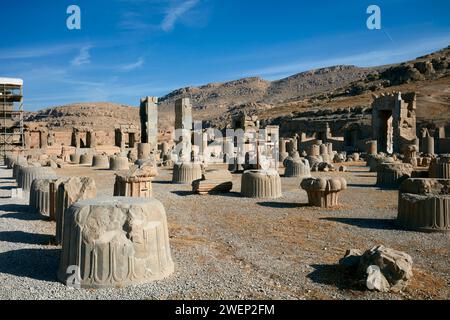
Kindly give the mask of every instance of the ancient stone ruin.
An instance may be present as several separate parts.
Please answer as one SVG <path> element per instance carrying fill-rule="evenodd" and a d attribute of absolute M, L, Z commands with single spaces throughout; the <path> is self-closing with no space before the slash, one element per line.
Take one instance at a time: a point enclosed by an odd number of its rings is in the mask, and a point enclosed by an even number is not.
<path fill-rule="evenodd" d="M 81 200 L 90 199 L 95 198 L 97 192 L 95 182 L 92 178 L 86 177 L 71 177 L 58 186 L 56 198 L 57 199 L 56 206 L 56 229 L 55 244 L 61 244 L 64 230 L 65 213 L 71 205 Z"/>
<path fill-rule="evenodd" d="M 276 199 L 282 197 L 281 183 L 281 179 L 278 173 L 274 170 L 250 170 L 246 171 L 242 174 L 241 185 L 241 196 L 249 198 Z"/>
<path fill-rule="evenodd" d="M 103 198 L 80 201 L 70 207 L 66 214 L 64 222 L 62 247 L 58 277 L 61 282 L 70 285 L 78 285 L 82 288 L 113 288 L 146 283 L 165 278 L 174 272 L 174 266 L 171 255 L 165 209 L 161 203 L 155 199 L 115 197 L 113 198 Z M 68 268 L 75 265 L 79 267 L 79 278 L 77 283 L 70 283 Z"/>
<path fill-rule="evenodd" d="M 450 180 L 446 179 L 434 179 L 430 178 L 420 179 L 415 178 L 406 180 L 401 184 L 399 192 L 399 200 L 397 221 L 399 225 L 408 229 L 429 232 L 450 232 Z"/>
<path fill-rule="evenodd" d="M 227 170 L 208 170 L 203 174 L 201 179 L 196 180 L 192 182 L 193 192 L 202 195 L 216 193 L 225 193 L 230 192 L 233 186 L 232 177 L 231 173 Z"/>
<path fill-rule="evenodd" d="M 347 189 L 347 181 L 343 178 L 307 178 L 302 180 L 300 186 L 307 192 L 308 196 L 309 205 L 317 207 L 329 208 L 334 207 L 339 205 L 338 198 L 339 192 Z"/>
<path fill-rule="evenodd" d="M 140 166 L 135 165 L 130 168 L 128 172 L 124 173 L 120 173 L 116 174 L 116 178 L 114 188 L 114 196 L 131 197 L 138 197 L 149 198 L 153 196 L 152 187 L 152 182 L 157 174 L 157 170 L 153 163 L 147 162 Z"/>

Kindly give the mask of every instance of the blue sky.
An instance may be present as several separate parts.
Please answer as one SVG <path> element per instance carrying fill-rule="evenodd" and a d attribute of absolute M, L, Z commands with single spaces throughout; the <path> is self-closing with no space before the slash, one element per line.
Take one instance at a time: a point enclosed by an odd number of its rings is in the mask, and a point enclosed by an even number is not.
<path fill-rule="evenodd" d="M 19 77 L 24 79 L 25 109 L 32 110 L 73 102 L 106 101 L 136 105 L 141 97 L 148 95 L 162 96 L 177 88 L 236 79 L 249 76 L 260 76 L 269 80 L 277 79 L 306 70 L 338 64 L 352 64 L 360 66 L 373 66 L 403 61 L 450 45 L 450 1 L 426 0 L 370 0 L 311 1 L 291 0 L 176 0 L 19 0 L 5 1 L 0 12 L 0 23 L 3 33 L 0 48 L 0 77 Z M 381 7 L 382 30 L 368 30 L 366 9 L 371 3 Z M 81 30 L 68 30 L 66 26 L 67 6 L 75 4 L 81 8 Z"/>

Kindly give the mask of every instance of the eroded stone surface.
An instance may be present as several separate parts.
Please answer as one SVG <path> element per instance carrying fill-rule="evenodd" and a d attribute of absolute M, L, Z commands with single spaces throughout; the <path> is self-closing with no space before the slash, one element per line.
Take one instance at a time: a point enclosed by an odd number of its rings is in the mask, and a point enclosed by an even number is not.
<path fill-rule="evenodd" d="M 274 199 L 282 197 L 281 184 L 281 179 L 277 171 L 273 170 L 250 170 L 244 172 L 241 179 L 241 195 L 245 197 L 252 198 L 261 198 Z"/>
<path fill-rule="evenodd" d="M 58 277 L 61 282 L 71 285 L 67 271 L 69 267 L 74 265 L 79 267 L 80 275 L 79 283 L 82 288 L 94 288 L 117 287 L 146 283 L 164 278 L 173 273 L 174 269 L 170 248 L 166 215 L 163 205 L 155 199 L 116 197 L 110 198 L 92 199 L 78 202 L 69 208 L 65 220 L 64 233 Z"/>
<path fill-rule="evenodd" d="M 92 178 L 86 177 L 72 177 L 66 180 L 60 184 L 57 191 L 56 214 L 56 229 L 55 244 L 61 244 L 63 232 L 64 225 L 65 213 L 70 206 L 74 203 L 81 200 L 87 199 L 91 199 L 96 197 L 96 187 L 95 182 Z"/>
<path fill-rule="evenodd" d="M 345 179 L 341 177 L 335 178 L 324 178 L 309 178 L 303 179 L 300 185 L 302 189 L 306 191 L 308 195 L 309 205 L 319 207 L 325 207 L 325 208 L 337 206 L 338 204 L 338 193 L 343 190 L 347 189 L 347 183 Z"/>

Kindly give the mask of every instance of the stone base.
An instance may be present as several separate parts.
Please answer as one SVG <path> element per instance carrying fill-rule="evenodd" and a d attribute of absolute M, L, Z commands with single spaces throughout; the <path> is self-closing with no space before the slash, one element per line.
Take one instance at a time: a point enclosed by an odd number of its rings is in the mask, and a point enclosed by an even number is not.
<path fill-rule="evenodd" d="M 171 256 L 166 215 L 163 205 L 155 199 L 147 199 L 115 197 L 81 201 L 75 204 L 67 211 L 58 277 L 61 282 L 70 285 L 70 276 L 74 273 L 67 268 L 71 266 L 79 266 L 79 276 L 78 283 L 81 288 L 113 288 L 146 283 L 165 278 L 174 272 L 174 265 Z"/>
<path fill-rule="evenodd" d="M 338 193 L 343 190 L 347 189 L 347 181 L 343 178 L 308 178 L 301 181 L 300 187 L 306 191 L 308 195 L 308 201 L 310 206 L 320 207 L 325 208 L 335 207 L 339 204 L 338 200 Z"/>
<path fill-rule="evenodd" d="M 24 192 L 29 192 L 32 183 L 34 179 L 43 178 L 51 178 L 56 177 L 56 173 L 49 167 L 22 167 L 18 175 L 18 187 L 23 189 Z"/>
<path fill-rule="evenodd" d="M 94 156 L 93 157 L 92 166 L 93 168 L 102 169 L 109 169 L 110 163 L 109 165 L 109 160 L 108 156 L 104 155 L 96 155 Z"/>
<path fill-rule="evenodd" d="M 243 173 L 241 181 L 241 195 L 244 197 L 253 198 L 270 199 L 274 199 L 282 197 L 281 183 L 281 179 L 277 171 L 273 170 L 264 171 L 262 170 L 251 170 Z"/>
<path fill-rule="evenodd" d="M 115 171 L 122 171 L 129 170 L 129 162 L 127 157 L 119 157 L 112 156 L 109 160 L 110 164 L 109 165 L 109 169 Z"/>
<path fill-rule="evenodd" d="M 83 154 L 80 156 L 80 160 L 79 164 L 82 165 L 87 165 L 92 166 L 93 160 L 93 155 L 91 154 Z"/>
<path fill-rule="evenodd" d="M 377 179 L 377 185 L 385 187 L 392 187 L 396 188 L 405 180 L 411 177 L 413 170 L 412 165 L 403 163 L 383 163 L 378 166 Z"/>
<path fill-rule="evenodd" d="M 173 168 L 173 178 L 171 182 L 181 184 L 190 184 L 194 181 L 202 178 L 202 169 L 200 163 L 191 163 L 188 162 L 184 163 L 176 163 Z"/>
<path fill-rule="evenodd" d="M 73 164 L 80 164 L 81 156 L 78 154 L 71 154 L 70 157 L 70 162 Z"/>

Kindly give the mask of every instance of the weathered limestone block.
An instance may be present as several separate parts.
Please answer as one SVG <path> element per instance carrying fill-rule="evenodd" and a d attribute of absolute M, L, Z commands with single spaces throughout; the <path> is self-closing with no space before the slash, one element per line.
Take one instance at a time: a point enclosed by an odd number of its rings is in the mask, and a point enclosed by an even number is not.
<path fill-rule="evenodd" d="M 332 160 L 329 154 L 323 154 L 321 155 L 322 157 L 322 162 L 329 163 L 333 162 L 330 160 Z"/>
<path fill-rule="evenodd" d="M 22 156 L 20 156 L 8 155 L 5 160 L 5 165 L 6 165 L 8 169 L 13 169 L 14 165 L 17 164 L 26 164 L 28 163 L 26 158 Z"/>
<path fill-rule="evenodd" d="M 281 182 L 281 178 L 276 170 L 250 170 L 244 172 L 241 179 L 241 195 L 245 197 L 251 198 L 255 198 L 274 199 L 282 197 Z"/>
<path fill-rule="evenodd" d="M 405 180 L 411 177 L 413 171 L 413 167 L 411 164 L 401 163 L 383 163 L 378 166 L 377 177 L 377 185 L 381 186 L 392 187 L 397 187 Z"/>
<path fill-rule="evenodd" d="M 103 198 L 80 201 L 70 207 L 67 212 L 64 224 L 64 232 L 58 278 L 63 283 L 70 285 L 69 276 L 74 272 L 68 272 L 69 267 L 75 265 L 79 267 L 79 284 L 81 288 L 112 288 L 147 283 L 165 278 L 174 272 L 174 264 L 172 260 L 169 240 L 166 213 L 162 204 L 155 199 L 150 199 L 119 197 Z"/>
<path fill-rule="evenodd" d="M 116 179 L 114 187 L 114 196 L 135 197 L 139 197 L 148 198 L 152 197 L 152 182 L 154 178 L 157 174 L 157 169 L 149 161 L 141 166 L 132 166 L 127 173 L 116 174 Z"/>
<path fill-rule="evenodd" d="M 230 192 L 233 186 L 231 173 L 227 170 L 209 170 L 202 175 L 202 179 L 195 180 L 192 184 L 193 192 L 197 193 L 201 195 L 209 194 L 214 193 L 225 193 Z"/>
<path fill-rule="evenodd" d="M 30 192 L 29 205 L 33 208 L 40 214 L 49 216 L 51 220 L 55 220 L 56 212 L 55 214 L 56 206 L 56 192 L 59 184 L 67 180 L 69 178 L 64 178 L 52 177 L 54 178 L 34 179 L 31 185 Z"/>
<path fill-rule="evenodd" d="M 88 153 L 86 154 L 82 154 L 80 157 L 80 165 L 87 165 L 92 166 L 93 160 L 93 154 Z"/>
<path fill-rule="evenodd" d="M 336 153 L 333 158 L 333 162 L 336 163 L 340 163 L 345 162 L 346 158 L 346 155 L 343 153 Z"/>
<path fill-rule="evenodd" d="M 70 157 L 70 162 L 73 164 L 80 164 L 81 157 L 80 154 L 78 154 L 74 153 L 76 154 L 71 154 Z"/>
<path fill-rule="evenodd" d="M 307 178 L 302 180 L 300 187 L 306 191 L 308 195 L 309 205 L 313 206 L 326 208 L 338 206 L 338 194 L 343 190 L 347 189 L 347 183 L 344 178 L 338 177 L 340 178 Z"/>
<path fill-rule="evenodd" d="M 56 231 L 55 244 L 61 244 L 62 239 L 65 215 L 68 208 L 74 203 L 78 201 L 87 199 L 91 199 L 96 197 L 96 187 L 95 182 L 92 178 L 86 177 L 72 177 L 59 184 L 57 191 L 56 200 Z"/>
<path fill-rule="evenodd" d="M 383 163 L 393 163 L 396 161 L 391 157 L 387 157 L 383 155 L 379 154 L 380 155 L 369 155 L 367 159 L 367 166 L 371 167 L 370 168 L 370 172 L 376 172 L 378 171 L 378 167 Z"/>
<path fill-rule="evenodd" d="M 23 189 L 23 191 L 28 192 L 34 179 L 56 177 L 56 173 L 49 167 L 22 167 L 19 172 L 18 177 L 18 187 Z"/>
<path fill-rule="evenodd" d="M 104 169 L 108 169 L 109 167 L 109 159 L 107 155 L 94 155 L 93 157 L 92 166 L 93 168 Z"/>
<path fill-rule="evenodd" d="M 436 158 L 432 159 L 430 164 L 429 173 L 430 178 L 450 179 L 450 154 L 445 154 L 447 155 L 442 155 L 438 158 Z"/>
<path fill-rule="evenodd" d="M 403 227 L 414 230 L 428 232 L 450 232 L 450 180 L 446 179 L 416 178 L 418 179 L 408 179 L 401 184 L 399 192 L 399 199 L 397 223 Z"/>
<path fill-rule="evenodd" d="M 285 172 L 284 176 L 287 177 L 301 177 L 305 178 L 311 176 L 311 172 L 308 160 L 300 158 L 300 157 L 294 159 L 290 157 L 286 159 L 285 164 Z"/>
<path fill-rule="evenodd" d="M 188 162 L 181 163 L 176 163 L 173 168 L 173 178 L 171 182 L 181 184 L 190 184 L 194 181 L 202 178 L 202 169 L 201 164 Z"/>
<path fill-rule="evenodd" d="M 367 274 L 366 285 L 369 290 L 374 290 L 383 292 L 387 292 L 393 289 L 400 290 L 404 289 L 413 275 L 412 269 L 413 261 L 410 255 L 403 252 L 388 248 L 382 246 L 377 246 L 365 252 L 361 257 L 358 268 L 358 274 Z"/>
<path fill-rule="evenodd" d="M 109 169 L 115 171 L 120 171 L 129 170 L 129 162 L 127 157 L 113 156 L 111 158 L 110 156 L 109 163 L 110 161 Z"/>

